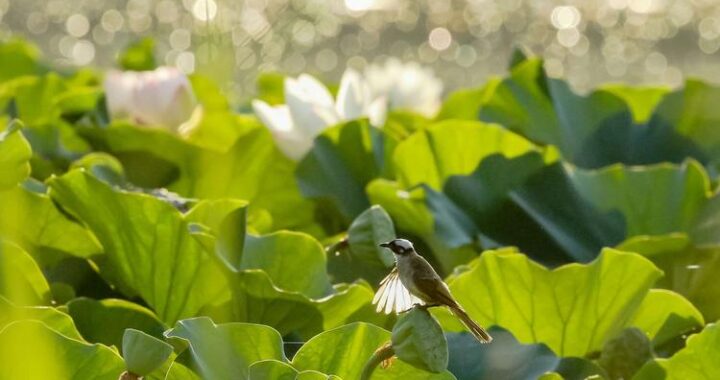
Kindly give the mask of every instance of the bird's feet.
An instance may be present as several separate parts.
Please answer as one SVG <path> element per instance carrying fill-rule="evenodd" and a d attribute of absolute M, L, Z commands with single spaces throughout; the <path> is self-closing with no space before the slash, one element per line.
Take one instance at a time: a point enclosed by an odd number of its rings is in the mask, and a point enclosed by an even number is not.
<path fill-rule="evenodd" d="M 414 303 L 412 307 L 405 310 L 399 312 L 399 314 L 403 314 L 408 312 L 416 308 L 426 310 L 431 307 L 437 307 L 442 305 L 434 303 L 430 304 L 426 304 Z"/>

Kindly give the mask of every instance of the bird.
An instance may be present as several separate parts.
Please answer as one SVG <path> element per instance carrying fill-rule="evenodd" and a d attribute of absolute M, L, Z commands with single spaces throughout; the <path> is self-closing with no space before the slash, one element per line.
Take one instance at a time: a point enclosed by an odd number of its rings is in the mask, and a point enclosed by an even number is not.
<path fill-rule="evenodd" d="M 399 238 L 379 245 L 391 250 L 394 254 L 397 264 L 381 282 L 372 302 L 376 307 L 376 311 L 388 314 L 392 312 L 401 313 L 407 311 L 416 306 L 426 308 L 438 306 L 445 306 L 463 323 L 474 337 L 481 343 L 490 343 L 492 339 L 488 332 L 472 319 L 452 295 L 448 286 L 436 272 L 427 260 L 417 253 L 412 243 L 408 240 Z"/>

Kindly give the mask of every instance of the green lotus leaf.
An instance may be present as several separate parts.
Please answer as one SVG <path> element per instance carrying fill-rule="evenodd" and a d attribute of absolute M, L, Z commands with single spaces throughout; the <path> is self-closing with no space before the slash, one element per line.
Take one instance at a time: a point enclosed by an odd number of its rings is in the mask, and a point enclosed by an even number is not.
<path fill-rule="evenodd" d="M 621 250 L 640 253 L 652 261 L 657 266 L 664 271 L 665 276 L 658 281 L 657 286 L 675 291 L 683 295 L 696 307 L 701 311 L 706 320 L 715 320 L 720 317 L 720 306 L 716 301 L 720 295 L 720 284 L 716 281 L 718 271 L 720 271 L 720 249 L 714 246 L 701 247 L 694 245 L 685 233 L 674 233 L 660 236 L 639 236 L 629 239 L 616 247 Z"/>
<path fill-rule="evenodd" d="M 622 219 L 611 213 L 601 213 L 579 195 L 567 177 L 567 168 L 558 162 L 547 165 L 542 155 L 536 152 L 531 152 L 515 158 L 493 155 L 485 158 L 473 173 L 466 176 L 453 176 L 447 180 L 442 192 L 426 189 L 426 202 L 435 217 L 435 231 L 439 238 L 451 246 L 462 246 L 485 236 L 500 245 L 510 245 L 517 246 L 536 259 L 551 262 L 563 262 L 570 258 L 581 261 L 590 261 L 601 247 L 621 242 L 624 234 Z"/>
<path fill-rule="evenodd" d="M 0 152 L 3 152 L 0 156 L 0 190 L 12 188 L 30 175 L 30 166 L 29 161 L 32 156 L 31 146 L 23 136 L 17 123 L 13 123 L 6 129 L 0 133 Z"/>
<path fill-rule="evenodd" d="M 247 235 L 245 242 L 240 270 L 261 269 L 272 279 L 274 286 L 287 291 L 300 293 L 311 298 L 320 298 L 330 293 L 332 289 L 326 271 L 326 261 L 324 249 L 315 239 L 308 235 L 300 233 L 287 231 L 280 231 L 272 234 L 260 236 Z M 300 276 L 289 268 L 302 268 L 304 274 Z"/>
<path fill-rule="evenodd" d="M 39 62 L 40 52 L 34 45 L 19 39 L 14 39 L 6 42 L 0 43 L 0 59 L 3 63 L 3 67 L 0 70 L 0 82 L 4 82 L 17 77 L 40 74 L 43 70 Z"/>
<path fill-rule="evenodd" d="M 0 296 L 0 332 L 8 325 L 16 321 L 32 320 L 41 322 L 48 327 L 69 338 L 79 340 L 83 339 L 76 327 L 71 317 L 55 308 L 44 306 L 16 306 L 8 300 Z"/>
<path fill-rule="evenodd" d="M 687 340 L 686 347 L 667 359 L 656 359 L 645 364 L 633 378 L 637 380 L 654 379 L 712 379 L 720 377 L 720 368 L 717 359 L 720 354 L 720 325 L 714 323 L 706 326 L 702 332 L 690 336 Z"/>
<path fill-rule="evenodd" d="M 500 80 L 492 78 L 485 85 L 479 88 L 469 89 L 463 89 L 457 90 L 449 94 L 447 98 L 444 102 L 435 120 L 455 119 L 472 120 L 477 120 L 482 105 L 489 100 Z"/>
<path fill-rule="evenodd" d="M 104 248 L 105 254 L 98 263 L 101 275 L 128 296 L 140 295 L 157 314 L 163 322 L 170 324 L 182 318 L 196 315 L 203 306 L 226 298 L 226 285 L 219 267 L 201 245 L 191 235 L 182 214 L 171 205 L 154 197 L 142 194 L 126 192 L 114 189 L 84 172 L 76 170 L 50 181 L 51 196 L 67 210 L 84 222 L 93 232 Z"/>
<path fill-rule="evenodd" d="M 326 331 L 314 337 L 301 347 L 292 360 L 292 364 L 298 371 L 313 370 L 327 374 L 338 376 L 343 379 L 359 379 L 365 365 L 376 349 L 391 339 L 391 334 L 387 331 L 373 325 L 364 323 L 355 323 Z M 423 371 L 397 359 L 388 369 L 376 368 L 371 379 L 398 379 L 402 378 L 415 379 L 455 379 L 448 371 L 437 374 Z"/>
<path fill-rule="evenodd" d="M 291 365 L 283 361 L 268 359 L 270 360 L 263 360 L 255 362 L 249 368 L 248 375 L 248 379 L 296 380 L 298 373 Z"/>
<path fill-rule="evenodd" d="M 697 102 L 669 101 L 673 94 L 669 94 L 656 106 L 654 115 L 645 123 L 637 124 L 633 121 L 647 116 L 648 109 L 660 96 L 656 93 L 642 103 L 628 98 L 636 98 L 635 94 L 620 95 L 617 89 L 598 89 L 585 96 L 575 94 L 564 80 L 548 78 L 544 73 L 541 59 L 528 59 L 514 66 L 509 77 L 503 80 L 484 104 L 480 112 L 480 120 L 498 123 L 534 141 L 557 146 L 569 161 L 583 168 L 598 168 L 615 163 L 634 165 L 656 163 L 669 161 L 679 163 L 689 156 L 704 162 L 706 157 L 699 144 L 677 127 L 679 118 L 672 113 L 687 111 L 689 116 L 694 114 L 696 108 L 705 105 L 697 96 Z M 717 111 L 712 110 L 707 114 L 712 115 Z"/>
<path fill-rule="evenodd" d="M 173 347 L 169 344 L 159 339 L 138 330 L 132 329 L 126 329 L 123 336 L 122 353 L 127 369 L 130 373 L 142 376 L 146 376 L 162 365 L 173 353 Z"/>
<path fill-rule="evenodd" d="M 644 332 L 636 328 L 629 328 L 622 331 L 620 335 L 608 341 L 603 348 L 600 356 L 597 362 L 608 372 L 609 378 L 620 379 L 630 379 L 646 361 L 653 359 L 651 343 Z"/>
<path fill-rule="evenodd" d="M 495 125 L 472 121 L 448 120 L 433 125 L 416 133 L 398 145 L 393 156 L 393 162 L 398 182 L 406 188 L 423 183 L 434 189 L 441 189 L 446 180 L 452 175 L 464 175 L 473 172 L 484 158 L 493 154 L 501 154 L 506 157 L 511 158 L 530 152 L 542 152 L 542 150 L 521 136 Z M 555 157 L 549 151 L 545 158 L 551 162 Z"/>
<path fill-rule="evenodd" d="M 122 349 L 123 335 L 128 328 L 139 330 L 160 339 L 166 328 L 151 311 L 139 305 L 125 300 L 115 299 L 94 300 L 89 298 L 78 298 L 71 301 L 66 305 L 67 311 L 85 340 L 94 343 L 100 343 Z"/>
<path fill-rule="evenodd" d="M 163 187 L 189 198 L 215 199 L 230 198 L 242 199 L 250 202 L 249 215 L 255 214 L 254 208 L 265 210 L 272 216 L 272 229 L 312 229 L 313 204 L 302 198 L 293 175 L 295 165 L 275 148 L 270 133 L 252 118 L 234 115 L 212 124 L 212 128 L 221 129 L 228 135 L 219 140 L 222 146 L 206 146 L 187 141 L 166 131 L 143 128 L 117 123 L 102 131 L 92 131 L 94 144 L 107 147 L 122 162 L 129 180 L 139 186 L 154 188 Z"/>
<path fill-rule="evenodd" d="M 154 55 L 155 42 L 150 38 L 143 38 L 128 45 L 119 57 L 119 65 L 125 70 L 129 70 L 142 71 L 155 69 L 156 65 Z"/>
<path fill-rule="evenodd" d="M 24 247 L 38 262 L 43 267 L 51 266 L 59 260 L 69 255 L 85 259 L 103 252 L 103 248 L 89 230 L 69 218 L 55 206 L 50 198 L 43 189 L 32 189 L 28 186 L 19 186 L 0 193 L 0 208 L 4 214 L 0 221 L 0 235 L 16 242 Z"/>
<path fill-rule="evenodd" d="M 162 377 L 156 380 L 202 380 L 195 372 L 183 365 L 177 362 L 173 362 L 170 366 L 168 371 L 166 375 Z"/>
<path fill-rule="evenodd" d="M 15 322 L 5 327 L 0 333 L 0 378 L 9 379 L 45 380 L 50 379 L 70 379 L 77 380 L 84 379 L 117 380 L 124 369 L 124 364 L 121 357 L 107 346 L 96 344 L 88 344 L 65 336 L 38 321 L 29 320 Z"/>
<path fill-rule="evenodd" d="M 638 327 L 652 338 L 660 335 L 662 341 L 669 335 L 678 336 L 688 331 L 688 323 L 695 327 L 704 324 L 700 313 L 676 294 L 668 291 L 654 292 L 649 289 L 663 273 L 640 255 L 605 249 L 597 259 L 587 265 L 571 264 L 550 270 L 530 261 L 526 256 L 510 251 L 488 251 L 470 264 L 468 269 L 449 278 L 448 283 L 457 300 L 476 321 L 485 326 L 495 325 L 508 329 L 521 343 L 543 343 L 559 356 L 566 357 L 572 356 L 581 357 L 601 350 L 606 341 L 615 337 L 626 327 Z M 463 331 L 458 322 L 442 309 L 436 314 L 444 319 L 446 328 L 451 326 L 454 331 Z M 689 322 L 671 326 L 675 331 L 663 330 L 663 325 L 676 316 Z"/>
<path fill-rule="evenodd" d="M 238 323 L 216 324 L 209 318 L 204 317 L 179 321 L 174 328 L 164 334 L 169 338 L 178 338 L 187 342 L 190 347 L 190 368 L 202 378 L 207 380 L 238 379 L 249 379 L 249 367 L 257 361 L 272 359 L 284 361 L 282 338 L 278 332 L 270 327 L 261 325 L 246 323 Z"/>
<path fill-rule="evenodd" d="M 373 179 L 379 177 L 384 165 L 383 134 L 378 129 L 371 126 L 367 120 L 358 120 L 345 123 L 328 129 L 315 139 L 313 149 L 299 162 L 296 173 L 298 183 L 302 192 L 306 197 L 331 199 L 333 205 L 348 222 L 361 213 L 370 206 L 364 188 Z"/>
<path fill-rule="evenodd" d="M 248 322 L 265 324 L 273 327 L 285 335 L 294 331 L 305 337 L 310 337 L 324 330 L 336 327 L 344 323 L 358 319 L 368 320 L 380 323 L 384 318 L 371 312 L 372 308 L 370 304 L 374 293 L 368 285 L 354 284 L 336 287 L 330 295 L 316 299 L 310 298 L 305 294 L 283 290 L 276 287 L 268 274 L 260 269 L 227 272 L 233 297 L 230 303 L 232 319 Z"/>
<path fill-rule="evenodd" d="M 4 240 L 0 240 L 0 295 L 15 304 L 20 306 L 41 305 L 49 305 L 51 297 L 50 288 L 43 274 L 37 264 L 30 255 L 17 245 Z"/>
<path fill-rule="evenodd" d="M 692 228 L 698 213 L 707 201 L 710 193 L 709 179 L 702 166 L 691 159 L 680 166 L 668 164 L 662 164 L 639 168 L 616 165 L 596 171 L 569 170 L 569 178 L 581 195 L 603 212 L 617 210 L 622 214 L 626 222 L 628 237 L 640 235 L 660 235 L 676 232 L 689 232 Z"/>

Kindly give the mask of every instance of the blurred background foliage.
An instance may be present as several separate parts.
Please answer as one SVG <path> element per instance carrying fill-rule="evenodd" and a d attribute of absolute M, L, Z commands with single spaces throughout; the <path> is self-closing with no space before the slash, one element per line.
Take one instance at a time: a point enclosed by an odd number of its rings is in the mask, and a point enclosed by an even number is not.
<path fill-rule="evenodd" d="M 249 98 L 255 94 L 255 79 L 258 73 L 276 71 L 292 75 L 308 72 L 336 82 L 346 66 L 360 68 L 390 56 L 417 61 L 434 68 L 449 90 L 475 83 L 479 84 L 492 75 L 503 73 L 514 46 L 520 45 L 545 58 L 549 76 L 567 78 L 572 87 L 585 93 L 599 83 L 616 82 L 678 86 L 686 76 L 720 82 L 720 4 L 713 0 L 600 0 L 585 1 L 527 0 L 494 1 L 490 0 L 417 1 L 399 0 L 254 0 L 238 1 L 216 0 L 132 0 L 126 1 L 0 0 L 0 37 L 21 36 L 35 42 L 55 67 L 113 66 L 118 50 L 141 37 L 150 36 L 156 41 L 158 64 L 176 65 L 187 73 L 198 72 L 213 78 L 236 100 Z"/>

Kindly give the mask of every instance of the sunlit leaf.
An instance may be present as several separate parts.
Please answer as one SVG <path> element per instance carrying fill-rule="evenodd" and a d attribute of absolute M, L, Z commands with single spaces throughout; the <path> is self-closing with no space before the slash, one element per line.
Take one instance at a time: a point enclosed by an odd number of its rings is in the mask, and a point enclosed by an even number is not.
<path fill-rule="evenodd" d="M 68 379 L 78 380 L 83 379 L 116 380 L 124 369 L 124 365 L 121 357 L 105 345 L 89 344 L 66 337 L 37 321 L 20 321 L 5 327 L 0 333 L 0 378 L 9 379 L 46 380 L 51 379 L 55 380 Z"/>
<path fill-rule="evenodd" d="M 302 346 L 293 359 L 292 364 L 297 370 L 315 370 L 328 374 L 336 375 L 344 379 L 359 379 L 366 362 L 377 348 L 390 340 L 390 333 L 374 325 L 361 323 L 355 323 L 319 334 Z M 436 374 L 420 370 L 398 360 L 386 369 L 377 368 L 373 374 L 372 379 L 397 379 L 401 378 L 424 379 L 453 379 L 454 377 L 448 372 Z"/>
<path fill-rule="evenodd" d="M 123 336 L 122 352 L 126 367 L 129 372 L 137 375 L 146 376 L 163 364 L 170 356 L 173 352 L 173 347 L 169 344 L 159 339 L 138 330 L 132 329 L 126 329 Z"/>
<path fill-rule="evenodd" d="M 68 314 L 64 313 L 53 307 L 41 306 L 16 306 L 6 299 L 0 296 L 0 332 L 8 325 L 16 321 L 27 320 L 32 320 L 41 322 L 48 327 L 69 338 L 79 340 L 83 339 L 74 324 L 73 320 Z"/>
<path fill-rule="evenodd" d="M 249 379 L 248 367 L 257 361 L 271 359 L 284 360 L 282 338 L 278 332 L 267 326 L 244 323 L 231 323 L 215 325 L 209 318 L 196 318 L 181 321 L 172 329 L 164 334 L 169 338 L 178 338 L 187 342 L 190 346 L 191 368 L 205 380 L 240 379 Z"/>
<path fill-rule="evenodd" d="M 129 296 L 139 295 L 152 307 L 163 322 L 171 323 L 184 317 L 194 316 L 202 306 L 217 301 L 226 294 L 226 286 L 220 271 L 209 254 L 191 235 L 182 214 L 171 205 L 163 201 L 147 195 L 116 190 L 83 172 L 76 170 L 50 181 L 51 196 L 65 208 L 87 224 L 104 247 L 105 254 L 99 263 L 101 275 Z"/>
<path fill-rule="evenodd" d="M 646 364 L 633 379 L 639 380 L 652 379 L 671 379 L 675 380 L 696 379 L 713 379 L 720 376 L 720 367 L 716 358 L 720 355 L 720 324 L 708 324 L 701 333 L 693 335 L 688 338 L 686 347 L 667 359 L 656 359 Z"/>
<path fill-rule="evenodd" d="M 43 274 L 37 264 L 30 255 L 16 245 L 4 240 L 0 240 L 0 295 L 17 305 L 23 306 L 34 305 L 46 305 L 50 303 L 51 294 L 49 286 Z"/>
<path fill-rule="evenodd" d="M 23 136 L 17 124 L 13 124 L 7 129 L 0 132 L 0 190 L 11 188 L 29 176 L 30 172 L 30 167 L 29 160 L 32 155 L 31 146 Z"/>
<path fill-rule="evenodd" d="M 695 326 L 703 324 L 702 318 L 697 311 L 685 304 L 675 308 L 660 304 L 658 298 L 653 298 L 654 302 L 645 303 L 646 297 L 657 297 L 649 289 L 662 274 L 650 261 L 638 255 L 607 249 L 595 260 L 587 265 L 571 264 L 550 270 L 530 261 L 523 255 L 506 251 L 486 252 L 478 259 L 471 263 L 468 270 L 451 277 L 448 281 L 451 290 L 460 304 L 480 323 L 487 326 L 496 325 L 509 330 L 522 343 L 543 343 L 560 356 L 583 356 L 600 350 L 606 341 L 614 337 L 626 327 L 638 326 L 652 338 L 659 333 L 659 326 L 651 321 L 666 321 L 674 314 L 691 320 Z M 455 326 L 454 330 L 463 331 L 455 319 L 442 312 L 445 321 Z M 672 332 L 679 336 L 687 330 L 687 324 L 681 329 Z"/>
<path fill-rule="evenodd" d="M 161 338 L 166 328 L 151 311 L 141 306 L 128 301 L 117 299 L 94 300 L 87 298 L 78 298 L 71 301 L 66 305 L 68 313 L 73 319 L 75 324 L 86 341 L 94 343 L 101 343 L 109 346 L 113 345 L 121 350 L 123 335 L 126 329 L 131 328 L 139 330 L 156 337 Z"/>

